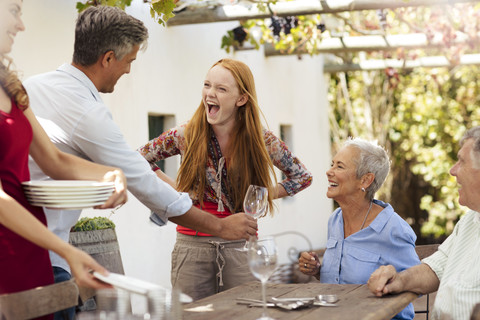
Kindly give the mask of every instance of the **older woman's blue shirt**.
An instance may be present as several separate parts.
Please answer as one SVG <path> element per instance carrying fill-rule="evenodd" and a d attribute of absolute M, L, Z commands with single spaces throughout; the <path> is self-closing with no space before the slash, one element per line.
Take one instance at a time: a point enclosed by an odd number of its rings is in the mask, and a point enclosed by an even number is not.
<path fill-rule="evenodd" d="M 374 203 L 384 208 L 369 226 L 344 239 L 344 228 L 343 217 L 341 208 L 336 209 L 328 221 L 328 236 L 326 248 L 320 272 L 320 282 L 338 284 L 366 284 L 372 272 L 382 265 L 392 264 L 398 272 L 420 263 L 415 250 L 416 235 L 412 229 L 405 220 L 395 213 L 391 205 L 375 199 Z M 414 315 L 413 306 L 412 303 L 393 319 L 413 319 Z"/>

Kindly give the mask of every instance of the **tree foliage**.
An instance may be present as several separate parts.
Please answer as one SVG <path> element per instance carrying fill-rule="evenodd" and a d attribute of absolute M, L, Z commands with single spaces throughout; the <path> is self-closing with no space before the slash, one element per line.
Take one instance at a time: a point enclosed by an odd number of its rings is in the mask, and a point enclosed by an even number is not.
<path fill-rule="evenodd" d="M 259 44 L 270 43 L 278 50 L 285 53 L 309 54 L 314 55 L 318 53 L 319 46 L 324 38 L 366 35 L 381 35 L 415 33 L 426 33 L 428 40 L 433 40 L 435 36 L 441 35 L 444 46 L 440 50 L 450 61 L 457 63 L 459 58 L 462 54 L 477 48 L 479 42 L 480 20 L 479 3 L 462 3 L 454 5 L 442 5 L 431 7 L 409 7 L 392 9 L 363 11 L 353 11 L 331 14 L 319 14 L 291 17 L 279 17 L 270 9 L 271 19 L 254 19 L 240 22 L 246 33 L 246 41 Z M 400 59 L 409 58 L 417 58 L 423 55 L 422 50 L 407 52 L 400 50 L 396 52 L 376 52 L 373 56 L 383 56 L 396 57 Z M 239 45 L 233 34 L 227 32 L 222 41 L 222 48 L 228 51 Z M 353 59 L 356 57 L 342 56 L 342 58 Z M 459 39 L 467 39 L 458 44 Z M 294 25 L 288 22 L 294 20 Z M 231 45 L 226 47 L 225 43 Z M 267 4 L 266 8 L 270 8 Z"/>
<path fill-rule="evenodd" d="M 392 161 L 392 168 L 390 179 L 381 191 L 379 196 L 391 202 L 395 209 L 413 225 L 416 230 L 427 236 L 439 237 L 450 233 L 465 209 L 458 205 L 458 187 L 455 179 L 448 172 L 456 161 L 460 138 L 467 129 L 480 123 L 480 110 L 477 106 L 480 101 L 480 67 L 463 66 L 454 68 L 420 69 L 398 72 L 393 86 L 388 72 L 381 71 L 340 73 L 331 76 L 328 97 L 331 106 L 330 115 L 330 122 L 332 133 L 332 145 L 334 149 L 349 136 L 359 136 L 376 139 L 389 150 Z"/>
<path fill-rule="evenodd" d="M 178 0 L 143 0 L 150 3 L 150 12 L 153 19 L 160 24 L 165 25 L 168 20 L 174 16 L 173 11 L 175 7 Z M 88 0 L 81 2 L 77 2 L 76 6 L 78 11 L 80 12 L 91 6 L 105 5 L 110 6 L 118 7 L 125 11 L 126 7 L 131 5 L 132 0 Z"/>
<path fill-rule="evenodd" d="M 126 7 L 131 5 L 131 0 L 90 0 L 82 2 L 77 2 L 76 7 L 79 12 L 80 12 L 86 9 L 91 6 L 95 6 L 102 5 L 119 7 L 124 10 L 125 8 Z"/>

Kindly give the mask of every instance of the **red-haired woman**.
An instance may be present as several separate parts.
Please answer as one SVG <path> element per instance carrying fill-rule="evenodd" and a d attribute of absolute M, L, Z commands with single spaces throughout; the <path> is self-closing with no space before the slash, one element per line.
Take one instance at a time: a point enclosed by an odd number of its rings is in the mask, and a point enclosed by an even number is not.
<path fill-rule="evenodd" d="M 303 164 L 288 150 L 287 146 L 270 131 L 262 127 L 253 76 L 248 66 L 238 60 L 222 59 L 213 65 L 208 72 L 203 85 L 202 100 L 191 120 L 186 124 L 167 131 L 138 150 L 152 164 L 161 159 L 180 154 L 182 159 L 175 186 L 178 190 L 188 192 L 196 205 L 220 218 L 242 211 L 242 203 L 249 185 L 258 185 L 268 188 L 269 211 L 272 212 L 273 199 L 293 195 L 309 186 L 312 181 L 312 177 Z M 235 250 L 244 245 L 244 241 L 228 241 L 195 231 L 197 230 L 177 226 L 177 239 L 172 256 L 172 286 L 177 287 L 195 299 L 200 299 L 254 279 L 249 270 L 246 253 Z M 284 182 L 276 183 L 274 172 L 274 165 L 286 175 Z"/>

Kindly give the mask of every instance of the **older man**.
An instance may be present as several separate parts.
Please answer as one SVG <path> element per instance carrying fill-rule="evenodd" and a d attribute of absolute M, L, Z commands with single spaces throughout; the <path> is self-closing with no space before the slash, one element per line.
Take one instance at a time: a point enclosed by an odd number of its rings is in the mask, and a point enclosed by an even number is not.
<path fill-rule="evenodd" d="M 382 266 L 373 273 L 368 282 L 370 290 L 378 296 L 406 291 L 425 294 L 438 290 L 431 319 L 468 320 L 475 304 L 480 302 L 480 272 L 478 268 L 480 264 L 480 125 L 467 131 L 460 142 L 461 148 L 458 154 L 458 161 L 450 170 L 451 175 L 455 176 L 460 187 L 459 192 L 459 203 L 471 209 L 457 224 L 453 232 L 443 243 L 435 254 L 422 260 L 421 264 L 398 273 L 393 266 Z"/>

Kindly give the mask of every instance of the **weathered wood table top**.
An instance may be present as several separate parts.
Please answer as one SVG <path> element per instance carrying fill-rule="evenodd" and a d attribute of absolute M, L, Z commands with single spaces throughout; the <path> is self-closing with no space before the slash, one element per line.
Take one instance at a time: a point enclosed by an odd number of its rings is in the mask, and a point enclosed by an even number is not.
<path fill-rule="evenodd" d="M 378 298 L 371 293 L 366 285 L 340 285 L 316 283 L 307 283 L 303 284 L 267 284 L 267 297 L 295 297 L 313 297 L 319 294 L 337 294 L 339 298 L 336 307 L 329 307 L 315 306 L 305 309 L 288 311 L 277 308 L 268 308 L 268 315 L 278 320 L 296 320 L 319 319 L 331 320 L 342 319 L 382 320 L 390 319 L 410 303 L 417 298 L 416 294 L 410 292 Z M 203 299 L 184 305 L 183 320 L 254 320 L 262 315 L 262 307 L 249 307 L 243 304 L 237 304 L 236 298 L 247 298 L 261 300 L 261 282 L 250 282 L 243 285 Z"/>

